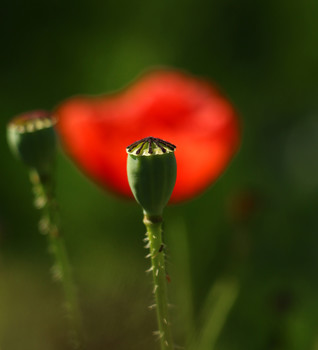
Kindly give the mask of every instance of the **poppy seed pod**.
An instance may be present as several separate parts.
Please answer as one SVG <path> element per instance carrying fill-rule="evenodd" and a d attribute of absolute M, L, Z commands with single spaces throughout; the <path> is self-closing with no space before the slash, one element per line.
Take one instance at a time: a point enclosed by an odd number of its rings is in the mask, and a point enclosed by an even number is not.
<path fill-rule="evenodd" d="M 15 118 L 10 121 L 7 127 L 7 137 L 9 146 L 13 153 L 19 158 L 28 166 L 37 170 L 38 172 L 43 173 L 49 170 L 55 157 L 56 153 L 57 140 L 55 131 L 53 127 L 56 122 L 54 118 L 46 111 L 34 111 L 22 115 Z"/>
<path fill-rule="evenodd" d="M 160 139 L 152 137 L 147 137 L 128 146 L 127 149 L 128 156 L 127 163 L 127 172 L 129 185 L 136 200 L 142 207 L 145 215 L 152 217 L 161 216 L 164 208 L 168 202 L 171 196 L 176 180 L 177 166 L 174 152 L 176 147 L 170 143 Z"/>

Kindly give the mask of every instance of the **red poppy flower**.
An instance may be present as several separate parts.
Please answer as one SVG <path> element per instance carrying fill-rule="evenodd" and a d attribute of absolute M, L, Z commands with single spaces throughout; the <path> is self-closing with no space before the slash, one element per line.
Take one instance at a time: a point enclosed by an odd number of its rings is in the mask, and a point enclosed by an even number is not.
<path fill-rule="evenodd" d="M 132 197 L 126 174 L 126 146 L 144 137 L 153 136 L 166 140 L 176 145 L 177 173 L 177 180 L 171 199 L 173 203 L 191 198 L 201 192 L 220 175 L 237 149 L 239 142 L 239 128 L 236 114 L 230 103 L 210 83 L 176 71 L 157 70 L 146 74 L 120 93 L 96 97 L 75 97 L 65 102 L 57 109 L 58 131 L 68 154 L 72 157 L 82 170 L 104 187 L 120 195 Z"/>

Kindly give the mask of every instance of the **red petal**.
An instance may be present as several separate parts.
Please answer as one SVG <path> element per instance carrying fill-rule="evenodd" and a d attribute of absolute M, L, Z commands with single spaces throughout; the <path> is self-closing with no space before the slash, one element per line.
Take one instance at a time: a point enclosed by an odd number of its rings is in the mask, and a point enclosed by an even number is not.
<path fill-rule="evenodd" d="M 126 174 L 126 146 L 145 137 L 152 136 L 166 140 L 176 145 L 177 172 L 178 172 L 176 185 L 170 201 L 175 202 L 189 199 L 201 192 L 220 175 L 237 149 L 239 142 L 239 126 L 235 111 L 229 102 L 208 83 L 176 71 L 156 71 L 147 74 L 121 93 L 94 98 L 90 97 L 72 98 L 61 105 L 57 110 L 59 134 L 68 153 L 86 173 L 104 187 L 114 192 L 125 196 L 132 197 Z"/>

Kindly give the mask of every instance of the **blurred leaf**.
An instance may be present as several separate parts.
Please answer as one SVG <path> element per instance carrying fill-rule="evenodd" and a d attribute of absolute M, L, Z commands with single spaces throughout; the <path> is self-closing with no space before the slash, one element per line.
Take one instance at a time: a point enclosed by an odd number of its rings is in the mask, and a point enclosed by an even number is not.
<path fill-rule="evenodd" d="M 201 318 L 202 321 L 201 326 L 194 340 L 188 349 L 193 350 L 210 350 L 214 349 L 219 336 L 226 322 L 226 320 L 231 309 L 237 298 L 239 289 L 238 282 L 234 279 L 220 279 L 212 286 L 203 306 Z"/>

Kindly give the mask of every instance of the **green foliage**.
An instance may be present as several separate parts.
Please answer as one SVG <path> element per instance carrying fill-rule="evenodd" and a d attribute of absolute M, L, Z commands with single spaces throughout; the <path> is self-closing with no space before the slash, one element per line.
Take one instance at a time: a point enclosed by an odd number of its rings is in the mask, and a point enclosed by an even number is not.
<path fill-rule="evenodd" d="M 211 189 L 194 201 L 166 209 L 164 230 L 171 282 L 169 286 L 174 318 L 186 311 L 189 318 L 173 320 L 177 344 L 184 345 L 187 334 L 186 323 L 194 333 L 202 326 L 201 314 L 212 286 L 224 276 L 232 276 L 239 283 L 239 293 L 227 315 L 215 344 L 217 350 L 265 349 L 280 350 L 314 349 L 318 332 L 317 234 L 318 176 L 317 118 L 318 2 L 310 0 L 298 1 L 180 1 L 137 1 L 43 2 L 33 0 L 26 2 L 7 2 L 2 6 L 1 37 L 1 118 L 0 157 L 2 164 L 0 187 L 0 304 L 0 347 L 7 350 L 67 350 L 66 325 L 61 320 L 58 287 L 52 284 L 47 272 L 51 262 L 45 251 L 45 241 L 37 232 L 38 217 L 32 206 L 32 195 L 25 169 L 12 156 L 6 143 L 5 130 L 7 122 L 18 113 L 36 108 L 53 109 L 62 100 L 75 94 L 95 94 L 118 89 L 150 66 L 165 65 L 187 70 L 216 82 L 235 104 L 242 118 L 243 141 L 240 152 L 227 171 Z M 83 177 L 65 158 L 59 154 L 57 188 L 66 242 L 78 281 L 90 349 L 154 349 L 154 340 L 150 332 L 156 329 L 154 314 L 145 310 L 153 303 L 149 295 L 150 280 L 145 278 L 144 271 L 147 267 L 141 242 L 144 232 L 141 220 L 136 224 L 141 208 L 104 193 Z M 186 235 L 183 253 L 173 239 Z M 173 224 L 175 217 L 183 224 Z"/>

